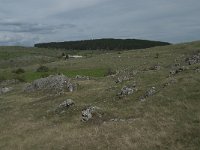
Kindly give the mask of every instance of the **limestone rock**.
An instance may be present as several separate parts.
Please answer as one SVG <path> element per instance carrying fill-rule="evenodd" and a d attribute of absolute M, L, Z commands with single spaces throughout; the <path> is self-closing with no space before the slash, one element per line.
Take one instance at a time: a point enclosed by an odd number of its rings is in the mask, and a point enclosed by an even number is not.
<path fill-rule="evenodd" d="M 127 81 L 133 78 L 138 72 L 137 70 L 127 69 L 123 69 L 125 70 L 116 71 L 115 77 L 114 75 L 115 81 L 116 83 L 120 83 L 124 81 Z"/>
<path fill-rule="evenodd" d="M 126 86 L 125 86 L 120 90 L 122 91 L 118 94 L 121 95 L 128 95 L 133 94 L 133 89 Z"/>
<path fill-rule="evenodd" d="M 177 74 L 185 70 L 190 69 L 188 67 L 182 66 L 181 67 L 177 67 L 170 71 L 170 74 L 173 75 Z"/>
<path fill-rule="evenodd" d="M 130 95 L 134 93 L 134 91 L 137 91 L 136 84 L 131 85 L 125 86 L 124 86 L 118 94 L 118 96 L 125 96 Z"/>
<path fill-rule="evenodd" d="M 66 100 L 59 105 L 60 108 L 67 108 L 74 105 L 75 104 L 73 100 L 72 99 L 68 99 Z"/>
<path fill-rule="evenodd" d="M 89 106 L 91 107 L 88 107 L 82 110 L 82 117 L 81 121 L 86 122 L 93 118 L 95 117 L 93 116 L 100 118 L 103 116 L 99 113 L 98 112 L 98 111 L 100 108 L 93 106 Z"/>
<path fill-rule="evenodd" d="M 4 87 L 2 88 L 0 88 L 0 95 L 6 93 L 10 92 L 12 89 L 13 88 Z"/>
<path fill-rule="evenodd" d="M 150 87 L 152 88 L 148 89 L 142 97 L 140 97 L 140 101 L 146 101 L 146 97 L 147 98 L 154 95 L 156 92 L 156 88 L 154 87 Z"/>
<path fill-rule="evenodd" d="M 62 114 L 63 113 L 69 108 L 75 105 L 74 101 L 72 99 L 68 99 L 64 101 L 55 109 L 55 112 L 58 114 Z"/>
<path fill-rule="evenodd" d="M 70 91 L 71 92 L 75 90 L 76 89 L 76 85 L 71 83 L 70 80 L 70 79 L 63 75 L 51 75 L 48 77 L 35 80 L 31 83 L 25 87 L 24 91 L 28 92 L 41 91 L 53 92 L 58 93 L 62 93 L 66 91 Z"/>
<path fill-rule="evenodd" d="M 157 64 L 158 65 L 155 65 L 149 68 L 151 70 L 160 70 L 161 68 L 161 66 Z"/>
<path fill-rule="evenodd" d="M 191 65 L 195 64 L 200 63 L 200 53 L 198 53 L 190 57 L 185 59 L 186 62 L 190 65 Z"/>

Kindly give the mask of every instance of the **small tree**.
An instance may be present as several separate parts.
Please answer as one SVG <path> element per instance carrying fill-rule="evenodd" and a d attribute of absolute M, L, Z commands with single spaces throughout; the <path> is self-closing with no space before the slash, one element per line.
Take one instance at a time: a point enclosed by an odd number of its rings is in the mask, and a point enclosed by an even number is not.
<path fill-rule="evenodd" d="M 66 56 L 65 55 L 64 51 L 62 54 L 62 57 Z"/>
<path fill-rule="evenodd" d="M 68 59 L 69 59 L 69 55 L 68 54 L 65 56 L 65 60 Z"/>

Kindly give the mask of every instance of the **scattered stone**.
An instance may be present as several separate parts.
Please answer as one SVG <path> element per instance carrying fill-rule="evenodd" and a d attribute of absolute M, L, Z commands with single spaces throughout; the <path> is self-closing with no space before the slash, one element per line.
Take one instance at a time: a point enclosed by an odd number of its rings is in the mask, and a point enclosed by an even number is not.
<path fill-rule="evenodd" d="M 175 75 L 176 74 L 176 70 L 171 70 L 170 73 L 170 75 Z"/>
<path fill-rule="evenodd" d="M 72 99 L 68 99 L 64 101 L 56 108 L 55 112 L 61 114 L 65 112 L 65 110 L 75 105 L 74 101 Z"/>
<path fill-rule="evenodd" d="M 134 93 L 134 91 L 137 91 L 136 84 L 134 84 L 130 86 L 124 86 L 121 90 L 117 95 L 120 96 L 125 96 L 130 95 Z"/>
<path fill-rule="evenodd" d="M 77 85 L 76 84 L 68 83 L 67 87 L 70 93 L 71 92 L 72 92 L 77 89 Z"/>
<path fill-rule="evenodd" d="M 190 57 L 185 59 L 186 62 L 190 65 L 191 65 L 195 64 L 200 63 L 200 51 L 199 53 L 194 55 Z"/>
<path fill-rule="evenodd" d="M 123 69 L 125 70 L 116 71 L 116 74 L 112 77 L 115 77 L 115 81 L 116 83 L 120 83 L 124 81 L 127 81 L 133 78 L 138 72 L 137 70 Z"/>
<path fill-rule="evenodd" d="M 174 66 L 176 67 L 180 67 L 181 66 L 180 63 L 175 63 Z"/>
<path fill-rule="evenodd" d="M 157 64 L 158 65 L 155 65 L 149 68 L 149 70 L 160 70 L 161 68 L 161 66 Z"/>
<path fill-rule="evenodd" d="M 59 93 L 64 93 L 64 91 L 69 91 L 71 92 L 75 90 L 76 89 L 76 85 L 71 83 L 70 84 L 70 79 L 63 75 L 51 75 L 48 77 L 35 80 L 30 84 L 25 87 L 24 91 L 29 92 L 39 91 L 39 90 L 51 92 L 55 92 L 61 94 Z"/>
<path fill-rule="evenodd" d="M 92 106 L 91 106 L 82 110 L 82 117 L 81 121 L 86 122 L 93 118 L 95 116 L 100 118 L 103 116 L 101 114 L 96 111 L 100 108 Z"/>
<path fill-rule="evenodd" d="M 68 99 L 66 100 L 59 105 L 60 108 L 67 108 L 74 105 L 75 104 L 73 100 L 72 99 Z"/>
<path fill-rule="evenodd" d="M 135 121 L 136 119 L 133 118 L 127 119 L 114 118 L 109 120 L 112 122 L 123 122 L 130 123 Z"/>
<path fill-rule="evenodd" d="M 115 82 L 117 83 L 121 83 L 122 81 L 122 79 L 118 77 Z"/>
<path fill-rule="evenodd" d="M 115 118 L 114 119 L 110 119 L 110 121 L 117 122 L 125 122 L 127 120 L 123 119 Z"/>
<path fill-rule="evenodd" d="M 10 92 L 12 89 L 13 88 L 4 87 L 2 88 L 0 88 L 0 95 L 6 93 Z"/>
<path fill-rule="evenodd" d="M 173 84 L 177 83 L 177 80 L 175 78 L 171 77 L 172 78 L 169 78 L 167 82 L 163 84 L 163 88 L 164 88 Z"/>
<path fill-rule="evenodd" d="M 16 79 L 12 79 L 10 80 L 5 80 L 0 82 L 0 85 L 3 86 L 7 86 L 12 84 L 16 84 L 20 82 L 20 81 Z"/>
<path fill-rule="evenodd" d="M 144 97 L 143 95 L 140 99 L 140 101 L 146 101 L 146 97 L 147 98 L 154 95 L 156 92 L 156 88 L 154 87 L 152 87 L 146 91 L 144 95 Z"/>
<path fill-rule="evenodd" d="M 177 74 L 185 70 L 190 69 L 188 67 L 182 66 L 180 67 L 178 67 L 170 71 L 170 74 L 173 75 Z"/>
<path fill-rule="evenodd" d="M 126 86 L 122 88 L 120 93 L 118 94 L 121 95 L 129 95 L 133 93 L 133 89 Z"/>
<path fill-rule="evenodd" d="M 200 72 L 200 68 L 196 68 L 195 71 L 195 72 L 199 73 Z"/>
<path fill-rule="evenodd" d="M 150 89 L 146 91 L 145 97 L 148 97 L 154 95 L 156 92 L 155 87 L 154 87 L 150 88 Z"/>
<path fill-rule="evenodd" d="M 75 78 L 79 80 L 87 80 L 91 79 L 87 76 L 76 75 L 76 77 Z"/>

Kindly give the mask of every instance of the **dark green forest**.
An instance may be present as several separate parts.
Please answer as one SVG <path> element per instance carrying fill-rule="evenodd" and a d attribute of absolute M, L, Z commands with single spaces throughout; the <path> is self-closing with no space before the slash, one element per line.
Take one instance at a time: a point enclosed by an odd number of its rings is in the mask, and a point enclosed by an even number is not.
<path fill-rule="evenodd" d="M 41 43 L 36 44 L 33 46 L 40 48 L 51 48 L 58 49 L 75 50 L 124 50 L 139 49 L 148 48 L 156 46 L 163 46 L 168 45 L 171 43 L 156 41 L 145 40 L 135 39 L 92 39 L 94 40 L 90 40 L 72 41 L 59 42 Z"/>

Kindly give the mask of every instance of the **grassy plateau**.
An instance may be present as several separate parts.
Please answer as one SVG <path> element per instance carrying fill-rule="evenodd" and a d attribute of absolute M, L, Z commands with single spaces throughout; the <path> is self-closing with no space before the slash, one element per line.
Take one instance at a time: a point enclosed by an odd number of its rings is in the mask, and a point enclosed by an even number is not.
<path fill-rule="evenodd" d="M 138 50 L 120 51 L 70 51 L 35 48 L 13 47 L 0 47 L 0 85 L 1 89 L 5 80 L 17 79 L 21 82 L 6 85 L 12 87 L 12 91 L 0 95 L 0 149 L 5 150 L 61 150 L 76 149 L 91 150 L 95 149 L 140 150 L 200 150 L 200 72 L 195 71 L 200 67 L 199 63 L 191 65 L 184 61 L 186 58 L 200 52 L 200 41 L 196 42 L 187 43 L 151 48 Z M 78 84 L 77 92 L 66 92 L 61 95 L 52 95 L 51 93 L 39 92 L 26 93 L 23 90 L 26 84 L 34 80 L 54 74 L 64 74 Z M 93 119 L 87 122 L 81 122 L 81 110 L 85 107 L 90 105 L 95 106 L 100 108 L 103 115 L 101 119 Z M 74 99 L 75 105 L 71 107 L 61 114 L 51 113 L 56 107 L 66 99 Z M 132 94 L 120 98 L 116 95 L 124 86 L 135 83 L 138 90 Z M 155 87 L 156 93 L 143 101 L 139 100 L 150 87 Z M 62 53 L 82 55 L 84 58 L 72 59 L 65 59 L 61 57 Z M 173 75 L 169 74 L 175 64 L 188 68 Z M 115 75 L 119 72 L 129 78 L 119 83 L 114 82 L 116 81 Z M 89 76 L 91 80 L 78 80 L 74 78 L 76 75 Z M 39 66 L 45 66 L 49 69 L 44 72 L 37 72 Z M 158 64 L 161 68 L 157 70 L 148 69 Z M 172 78 L 175 82 L 164 87 L 165 83 L 169 83 Z M 16 72 L 20 68 L 25 72 Z"/>

